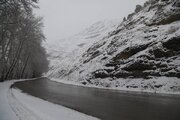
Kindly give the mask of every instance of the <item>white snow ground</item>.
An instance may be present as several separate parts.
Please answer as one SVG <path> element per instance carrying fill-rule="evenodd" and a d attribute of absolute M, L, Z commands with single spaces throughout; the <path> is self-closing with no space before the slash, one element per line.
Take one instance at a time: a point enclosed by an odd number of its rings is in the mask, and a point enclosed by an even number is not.
<path fill-rule="evenodd" d="M 14 89 L 10 89 L 10 86 L 15 82 L 13 81 L 6 81 L 8 82 L 0 83 L 0 120 L 96 120 L 98 119 L 78 112 L 65 107 L 48 102 L 32 96 L 26 94 L 21 92 L 20 90 Z"/>
<path fill-rule="evenodd" d="M 8 92 L 11 85 L 12 83 L 13 85 L 13 81 L 7 81 L 9 82 L 0 83 L 0 120 L 18 120 L 17 116 L 16 115 L 11 108 L 10 104 L 9 106 L 8 97 Z"/>

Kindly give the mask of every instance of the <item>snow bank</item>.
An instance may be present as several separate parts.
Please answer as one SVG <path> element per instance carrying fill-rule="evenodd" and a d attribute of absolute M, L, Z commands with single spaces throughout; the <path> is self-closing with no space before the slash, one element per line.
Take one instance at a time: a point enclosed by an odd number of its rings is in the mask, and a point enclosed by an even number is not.
<path fill-rule="evenodd" d="M 19 120 L 18 118 L 11 108 L 11 106 L 9 104 L 8 98 L 7 94 L 8 96 L 8 91 L 10 87 L 13 83 L 13 81 L 8 81 L 6 82 L 0 83 L 0 120 Z"/>
<path fill-rule="evenodd" d="M 62 83 L 67 84 L 76 85 L 84 87 L 91 87 L 105 89 L 114 90 L 118 90 L 126 92 L 151 93 L 165 95 L 180 95 L 180 82 L 179 78 L 173 77 L 152 77 L 151 79 L 147 79 L 139 78 L 135 79 L 129 78 L 125 79 L 121 78 L 117 79 L 108 78 L 104 79 L 93 79 L 91 80 L 91 84 L 85 81 L 82 81 L 82 83 L 78 81 L 71 81 L 56 79 L 50 79 L 53 81 Z M 83 84 L 85 83 L 86 85 Z"/>

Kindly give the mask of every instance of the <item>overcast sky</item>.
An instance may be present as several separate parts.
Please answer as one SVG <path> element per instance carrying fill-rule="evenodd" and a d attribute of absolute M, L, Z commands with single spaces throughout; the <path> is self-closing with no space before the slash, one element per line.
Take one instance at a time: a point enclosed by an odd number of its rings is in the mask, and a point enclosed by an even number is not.
<path fill-rule="evenodd" d="M 147 0 L 40 0 L 40 9 L 36 11 L 38 15 L 43 16 L 44 18 L 44 32 L 46 36 L 47 40 L 47 42 L 52 42 L 59 39 L 68 37 L 73 35 L 81 31 L 85 28 L 98 21 L 105 20 L 117 19 L 121 20 L 130 13 L 134 11 L 136 5 L 138 4 L 142 4 Z"/>

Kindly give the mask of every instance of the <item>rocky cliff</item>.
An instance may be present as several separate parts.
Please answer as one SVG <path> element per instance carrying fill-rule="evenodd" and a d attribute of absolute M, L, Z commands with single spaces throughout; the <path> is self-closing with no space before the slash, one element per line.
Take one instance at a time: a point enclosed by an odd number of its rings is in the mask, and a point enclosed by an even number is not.
<path fill-rule="evenodd" d="M 81 48 L 79 50 L 80 52 L 75 53 L 71 52 L 73 55 L 76 54 L 76 58 L 70 60 L 74 62 L 66 62 L 71 65 L 64 71 L 62 71 L 61 66 L 56 67 L 56 72 L 52 71 L 50 72 L 54 74 L 49 74 L 50 77 L 55 77 L 60 79 L 64 79 L 82 82 L 84 84 L 94 84 L 94 81 L 101 79 L 108 79 L 110 82 L 117 79 L 122 78 L 143 78 L 148 79 L 154 77 L 161 77 L 163 76 L 180 78 L 180 0 L 148 0 L 143 6 L 137 5 L 135 11 L 127 16 L 121 23 L 117 23 L 115 27 L 111 27 L 107 33 L 107 31 L 100 37 L 95 36 L 96 30 L 90 38 L 94 41 L 84 47 L 87 49 Z M 79 44 L 79 46 L 83 46 L 87 42 Z"/>

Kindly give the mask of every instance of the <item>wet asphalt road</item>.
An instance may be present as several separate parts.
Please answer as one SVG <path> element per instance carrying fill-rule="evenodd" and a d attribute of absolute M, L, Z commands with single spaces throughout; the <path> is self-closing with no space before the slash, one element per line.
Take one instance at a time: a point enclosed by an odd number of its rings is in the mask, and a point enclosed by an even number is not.
<path fill-rule="evenodd" d="M 125 93 L 121 91 L 107 90 L 92 88 L 81 87 L 72 85 L 68 85 L 51 81 L 45 78 L 41 78 L 36 80 L 20 82 L 15 83 L 12 87 L 20 89 L 24 92 L 36 97 L 61 105 L 95 117 L 99 118 L 103 120 L 180 120 L 180 97 L 176 96 L 172 97 L 156 95 L 139 94 Z"/>

